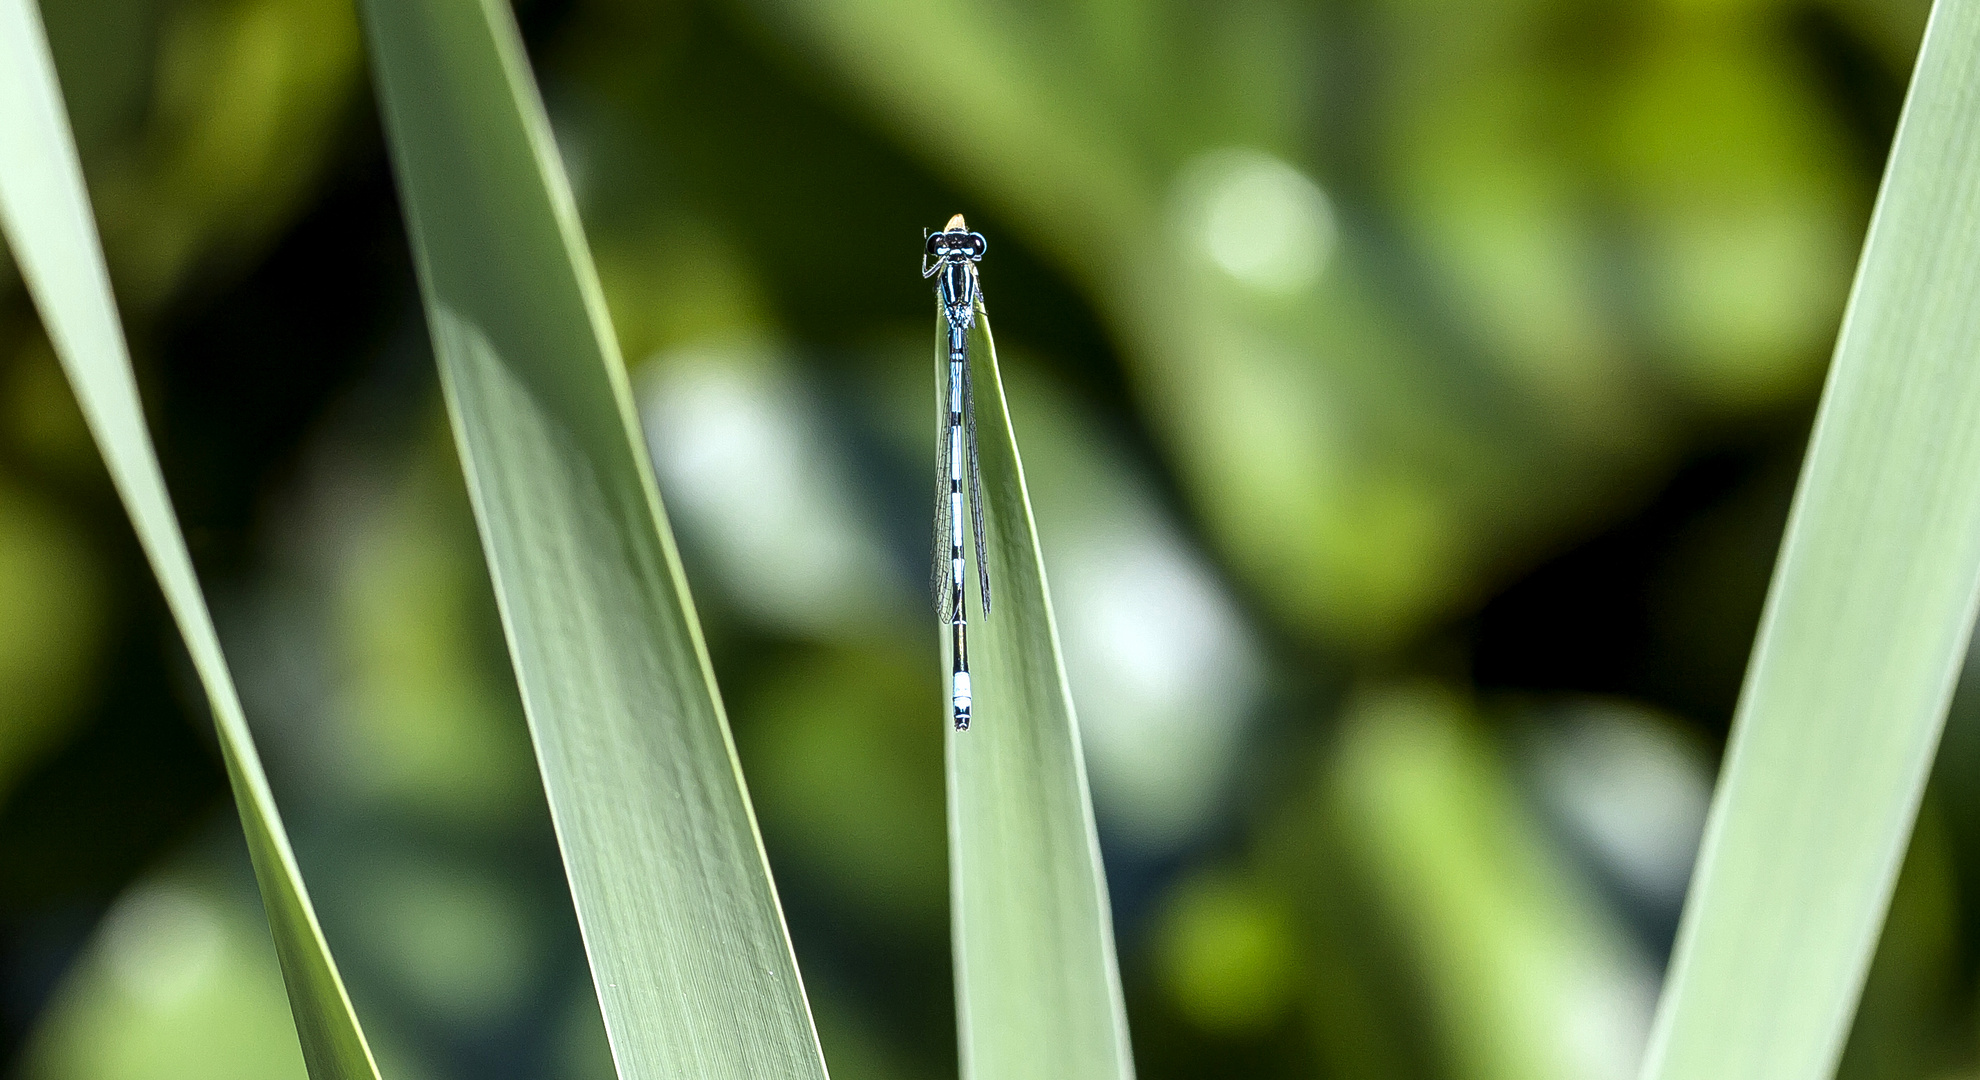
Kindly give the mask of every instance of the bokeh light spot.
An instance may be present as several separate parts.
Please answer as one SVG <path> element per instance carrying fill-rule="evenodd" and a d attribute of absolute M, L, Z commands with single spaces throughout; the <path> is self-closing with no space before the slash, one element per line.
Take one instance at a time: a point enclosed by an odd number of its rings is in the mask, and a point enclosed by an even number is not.
<path fill-rule="evenodd" d="M 210 904 L 193 890 L 172 882 L 156 882 L 139 887 L 119 902 L 106 921 L 103 933 L 104 960 L 114 983 L 136 1003 L 165 1011 L 182 1001 L 211 973 L 219 957 L 223 933 L 220 921 Z"/>
<path fill-rule="evenodd" d="M 1228 876 L 1210 875 L 1185 884 L 1178 891 L 1167 914 L 1162 934 L 1160 958 L 1167 987 L 1181 1011 L 1202 1028 L 1225 1034 L 1253 1033 L 1270 1026 L 1286 1012 L 1295 988 L 1297 943 L 1285 905 L 1249 884 Z"/>
<path fill-rule="evenodd" d="M 1196 168 L 1205 181 L 1200 240 L 1211 261 L 1237 280 L 1264 291 L 1281 294 L 1293 294 L 1315 283 L 1337 239 L 1334 215 L 1325 193 L 1307 176 L 1276 157 L 1254 150 L 1224 150 L 1206 156 Z"/>

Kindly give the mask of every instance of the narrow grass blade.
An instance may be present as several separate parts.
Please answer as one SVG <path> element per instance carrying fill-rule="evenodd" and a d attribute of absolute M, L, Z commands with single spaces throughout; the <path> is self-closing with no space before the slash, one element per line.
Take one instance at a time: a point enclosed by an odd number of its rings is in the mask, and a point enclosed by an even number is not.
<path fill-rule="evenodd" d="M 1927 32 L 1837 347 L 1737 715 L 1645 1070 L 1648 1079 L 1820 1080 L 1833 1072 L 1903 855 L 1974 617 L 1980 569 L 1980 263 L 1980 1 L 1941 0 Z"/>
<path fill-rule="evenodd" d="M 287 987 L 305 1061 L 314 1080 L 377 1077 L 375 1066 L 317 922 L 264 774 L 149 439 L 124 338 L 53 64 L 33 0 L 0 0 L 0 223 L 180 629 L 213 710 L 220 744 Z"/>
<path fill-rule="evenodd" d="M 824 1065 L 680 566 L 643 451 L 630 393 L 565 177 L 507 5 L 490 0 L 367 0 L 363 5 L 378 92 L 448 405 L 617 1067 L 625 1078 L 823 1078 Z"/>
<path fill-rule="evenodd" d="M 1042 1080 L 1125 1080 L 1134 1074 L 1105 885 L 1077 724 L 1068 690 L 1036 533 L 987 316 L 980 316 L 972 343 L 990 569 L 996 592 L 993 614 L 970 627 L 974 716 L 970 730 L 949 732 L 947 750 L 953 940 L 962 1077 L 969 1080 L 1027 1077 Z M 946 325 L 937 320 L 936 386 L 947 385 Z"/>

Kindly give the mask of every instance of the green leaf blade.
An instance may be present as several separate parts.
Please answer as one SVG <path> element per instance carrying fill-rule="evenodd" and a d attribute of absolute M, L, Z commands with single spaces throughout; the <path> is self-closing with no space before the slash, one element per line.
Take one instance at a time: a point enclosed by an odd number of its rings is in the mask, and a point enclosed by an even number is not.
<path fill-rule="evenodd" d="M 507 7 L 470 0 L 371 0 L 364 5 L 374 72 L 453 424 L 618 1072 L 625 1078 L 824 1078 L 823 1061 L 676 554 L 643 452 L 626 378 L 544 116 Z"/>
<path fill-rule="evenodd" d="M 123 333 L 45 35 L 32 0 L 0 0 L 0 223 L 166 598 L 213 710 L 219 743 L 284 978 L 305 1062 L 313 1080 L 376 1080 L 377 1070 L 315 915 L 262 767 L 150 441 Z"/>
<path fill-rule="evenodd" d="M 1131 1080 L 1134 1073 L 1108 900 L 1076 718 L 1068 691 L 1038 541 L 987 315 L 980 314 L 972 345 L 988 551 L 994 594 L 993 614 L 970 625 L 974 716 L 969 731 L 949 731 L 947 743 L 952 910 L 961 1074 L 966 1079 Z M 946 327 L 938 320 L 935 385 L 947 386 Z M 950 645 L 943 634 L 945 674 Z"/>
<path fill-rule="evenodd" d="M 1733 1076 L 1748 1080 L 1817 1080 L 1833 1073 L 1895 881 L 1973 622 L 1980 581 L 1980 304 L 1980 127 L 1980 3 L 1945 0 L 1934 11 L 1874 216 L 1779 559 L 1643 1074 L 1649 1080 Z"/>

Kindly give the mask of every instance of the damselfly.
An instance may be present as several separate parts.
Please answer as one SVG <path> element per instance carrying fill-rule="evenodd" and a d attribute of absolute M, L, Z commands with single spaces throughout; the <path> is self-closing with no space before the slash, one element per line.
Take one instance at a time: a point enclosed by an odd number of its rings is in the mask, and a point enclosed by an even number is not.
<path fill-rule="evenodd" d="M 981 299 L 977 267 L 987 247 L 983 235 L 968 230 L 960 213 L 951 218 L 944 230 L 927 235 L 922 264 L 923 278 L 935 278 L 937 296 L 946 327 L 948 363 L 938 440 L 934 563 L 930 580 L 939 621 L 949 625 L 952 644 L 952 706 L 955 729 L 967 730 L 972 710 L 964 587 L 964 524 L 965 481 L 973 528 L 981 610 L 986 620 L 990 610 L 990 584 L 968 343 Z"/>

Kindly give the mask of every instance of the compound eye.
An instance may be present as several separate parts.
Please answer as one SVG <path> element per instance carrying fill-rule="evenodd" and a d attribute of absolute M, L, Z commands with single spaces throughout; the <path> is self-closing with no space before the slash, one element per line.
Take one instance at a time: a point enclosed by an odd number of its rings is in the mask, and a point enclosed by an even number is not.
<path fill-rule="evenodd" d="M 981 260 L 988 246 L 985 239 L 981 234 L 972 232 L 963 241 L 963 246 L 969 257 L 973 260 Z"/>
<path fill-rule="evenodd" d="M 925 253 L 930 256 L 939 257 L 946 255 L 947 249 L 947 241 L 944 233 L 938 232 L 928 235 L 925 245 Z"/>

